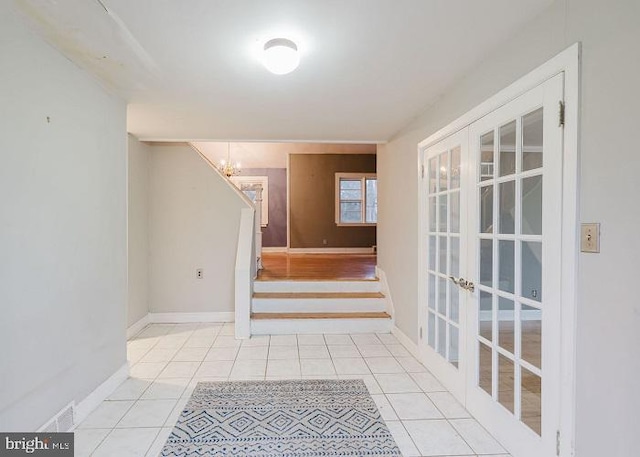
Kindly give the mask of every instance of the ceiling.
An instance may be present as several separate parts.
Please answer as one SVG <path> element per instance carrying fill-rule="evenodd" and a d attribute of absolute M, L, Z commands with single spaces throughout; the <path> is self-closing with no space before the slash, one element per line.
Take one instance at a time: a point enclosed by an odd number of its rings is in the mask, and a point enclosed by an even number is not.
<path fill-rule="evenodd" d="M 271 142 L 267 143 L 257 142 L 233 142 L 229 143 L 217 142 L 192 142 L 191 145 L 211 160 L 214 164 L 218 164 L 220 160 L 229 158 L 232 163 L 240 162 L 243 168 L 287 168 L 288 155 L 293 154 L 376 154 L 376 144 L 302 143 L 283 143 Z"/>
<path fill-rule="evenodd" d="M 524 24 L 548 6 L 552 0 L 110 0 L 12 0 L 27 22 L 70 59 L 99 78 L 103 84 L 128 101 L 128 130 L 142 140 L 207 140 L 337 142 L 384 142 L 426 108 L 439 95 Z M 281 36 L 296 40 L 301 53 L 301 66 L 291 74 L 279 76 L 268 73 L 257 59 L 263 42 Z"/>

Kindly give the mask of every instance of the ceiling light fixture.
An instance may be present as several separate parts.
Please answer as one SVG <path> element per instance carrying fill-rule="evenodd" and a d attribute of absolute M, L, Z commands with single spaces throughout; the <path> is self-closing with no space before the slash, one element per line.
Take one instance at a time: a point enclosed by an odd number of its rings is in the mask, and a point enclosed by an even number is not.
<path fill-rule="evenodd" d="M 300 58 L 297 46 L 293 41 L 285 38 L 275 38 L 266 42 L 264 46 L 263 65 L 271 72 L 278 75 L 288 74 L 297 68 L 300 62 Z"/>
<path fill-rule="evenodd" d="M 230 143 L 227 143 L 227 159 L 221 159 L 217 167 L 228 179 L 240 173 L 241 167 L 240 162 L 232 163 L 230 157 Z"/>

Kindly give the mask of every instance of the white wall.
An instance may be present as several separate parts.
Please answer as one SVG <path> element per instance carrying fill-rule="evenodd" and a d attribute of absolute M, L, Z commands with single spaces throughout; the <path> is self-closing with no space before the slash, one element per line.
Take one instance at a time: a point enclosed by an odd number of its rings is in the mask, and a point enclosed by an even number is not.
<path fill-rule="evenodd" d="M 127 287 L 126 231 L 126 134 L 124 102 L 108 94 L 86 74 L 25 28 L 9 10 L 9 1 L 0 6 L 0 193 L 0 431 L 25 431 L 37 429 L 69 402 L 81 400 L 126 363 L 125 339 L 125 315 Z"/>
<path fill-rule="evenodd" d="M 602 253 L 580 255 L 577 358 L 577 429 L 576 456 L 581 457 L 626 457 L 637 455 L 640 444 L 637 413 L 640 409 L 640 391 L 634 383 L 640 375 L 640 305 L 635 288 L 640 267 L 640 240 L 637 235 L 640 213 L 637 199 L 640 194 L 640 159 L 633 139 L 639 120 L 640 29 L 637 24 L 640 13 L 640 2 L 633 0 L 603 2 L 596 0 L 566 0 L 556 2 L 548 11 L 533 21 L 448 91 L 417 120 L 407 127 L 379 151 L 379 264 L 387 274 L 396 309 L 397 326 L 417 342 L 417 262 L 418 212 L 417 143 L 576 41 L 583 43 L 580 154 L 580 209 L 582 222 L 602 222 Z"/>
<path fill-rule="evenodd" d="M 238 195 L 232 186 L 187 144 L 170 144 L 164 145 L 155 143 L 151 148 L 150 162 L 149 231 L 150 254 L 149 261 L 149 310 L 156 313 L 179 312 L 234 312 L 234 272 L 240 216 L 240 209 L 248 206 Z M 203 269 L 204 279 L 196 279 L 196 271 L 199 267 Z"/>
<path fill-rule="evenodd" d="M 132 325 L 147 315 L 149 311 L 149 280 L 148 276 L 149 238 L 148 211 L 149 201 L 149 180 L 150 146 L 139 141 L 132 135 L 128 135 L 128 142 L 128 282 L 127 327 Z"/>

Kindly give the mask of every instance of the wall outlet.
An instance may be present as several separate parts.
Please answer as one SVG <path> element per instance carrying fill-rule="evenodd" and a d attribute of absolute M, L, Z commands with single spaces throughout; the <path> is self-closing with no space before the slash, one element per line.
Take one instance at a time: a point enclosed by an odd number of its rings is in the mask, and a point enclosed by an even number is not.
<path fill-rule="evenodd" d="M 600 253 L 600 223 L 582 223 L 581 226 L 581 251 L 587 253 Z"/>
<path fill-rule="evenodd" d="M 327 245 L 328 243 L 327 239 L 323 239 L 322 241 L 323 245 Z"/>
<path fill-rule="evenodd" d="M 203 269 L 197 269 L 196 272 L 196 278 L 199 279 L 203 279 Z"/>

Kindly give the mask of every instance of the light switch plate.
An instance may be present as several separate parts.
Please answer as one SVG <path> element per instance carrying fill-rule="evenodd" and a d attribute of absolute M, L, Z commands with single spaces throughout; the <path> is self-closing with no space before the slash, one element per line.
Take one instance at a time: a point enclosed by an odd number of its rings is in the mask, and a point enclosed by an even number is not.
<path fill-rule="evenodd" d="M 600 223 L 581 223 L 581 252 L 588 253 L 600 253 Z"/>

